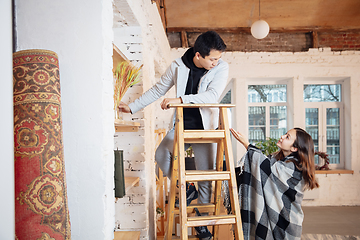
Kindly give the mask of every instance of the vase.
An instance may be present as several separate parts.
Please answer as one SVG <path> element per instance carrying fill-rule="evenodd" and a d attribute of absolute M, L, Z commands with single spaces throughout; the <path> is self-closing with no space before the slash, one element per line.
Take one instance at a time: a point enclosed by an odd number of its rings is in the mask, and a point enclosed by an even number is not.
<path fill-rule="evenodd" d="M 123 120 L 123 112 L 117 109 L 115 111 L 115 119 L 118 120 Z"/>
<path fill-rule="evenodd" d="M 124 171 L 123 154 L 123 150 L 114 150 L 115 159 L 114 168 L 114 173 L 115 197 L 117 198 L 121 198 L 125 196 L 125 182 Z"/>

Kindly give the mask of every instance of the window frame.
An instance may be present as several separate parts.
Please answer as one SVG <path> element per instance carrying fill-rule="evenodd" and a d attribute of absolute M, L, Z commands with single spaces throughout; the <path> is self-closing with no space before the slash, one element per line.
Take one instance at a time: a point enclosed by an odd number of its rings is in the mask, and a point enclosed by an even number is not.
<path fill-rule="evenodd" d="M 343 148 L 344 138 L 343 134 L 344 130 L 343 121 L 344 123 L 343 110 L 343 102 L 308 102 L 305 104 L 304 102 L 304 111 L 309 108 L 318 109 L 318 151 L 327 152 L 327 127 L 326 110 L 329 108 L 339 108 L 339 132 L 340 130 L 339 139 L 340 151 L 339 158 L 340 164 L 329 164 L 330 169 L 343 169 L 345 166 L 343 159 L 344 159 L 344 153 Z"/>
<path fill-rule="evenodd" d="M 319 147 L 318 151 L 327 152 L 327 147 L 326 114 L 326 108 L 339 108 L 339 126 L 340 136 L 339 143 L 340 145 L 339 164 L 329 164 L 330 169 L 345 169 L 346 165 L 346 161 L 345 160 L 346 156 L 345 151 L 345 118 L 344 109 L 345 103 L 344 96 L 345 90 L 345 83 L 344 79 L 333 79 L 324 77 L 320 79 L 308 79 L 303 82 L 303 99 L 304 124 L 306 128 L 306 116 L 305 112 L 306 108 L 317 108 L 319 112 L 319 122 L 318 124 L 319 128 L 318 147 Z M 333 84 L 337 84 L 341 85 L 341 102 L 304 102 L 304 85 L 331 85 Z M 319 136 L 321 132 L 321 137 Z"/>
<path fill-rule="evenodd" d="M 268 139 L 270 136 L 270 131 L 271 127 L 270 122 L 270 107 L 275 106 L 286 106 L 286 129 L 288 130 L 291 125 L 289 115 L 290 117 L 290 94 L 292 94 L 292 85 L 291 81 L 294 79 L 290 78 L 258 78 L 256 79 L 249 79 L 246 83 L 246 91 L 247 95 L 246 100 L 246 112 L 249 117 L 249 107 L 265 107 L 265 139 Z M 249 85 L 286 85 L 286 102 L 249 102 L 248 93 Z M 248 116 L 246 120 L 247 128 L 247 137 L 250 134 L 249 129 L 250 126 Z"/>

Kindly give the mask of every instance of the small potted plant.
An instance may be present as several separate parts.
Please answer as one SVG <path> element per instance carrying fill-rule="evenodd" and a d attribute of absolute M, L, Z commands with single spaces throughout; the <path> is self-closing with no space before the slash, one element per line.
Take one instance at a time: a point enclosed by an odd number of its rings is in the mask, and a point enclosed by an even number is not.
<path fill-rule="evenodd" d="M 277 151 L 278 151 L 278 149 L 277 145 L 278 139 L 272 138 L 267 138 L 267 140 L 257 142 L 255 145 L 257 148 L 261 149 L 263 153 L 267 156 L 268 156 L 273 153 Z"/>

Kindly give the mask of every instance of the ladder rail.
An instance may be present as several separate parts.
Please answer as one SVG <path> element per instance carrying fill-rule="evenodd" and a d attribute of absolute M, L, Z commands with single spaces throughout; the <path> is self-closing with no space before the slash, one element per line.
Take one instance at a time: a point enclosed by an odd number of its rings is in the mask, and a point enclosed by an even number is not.
<path fill-rule="evenodd" d="M 214 198 L 215 208 L 214 215 L 219 215 L 220 213 L 221 199 L 221 191 L 222 181 L 216 181 L 215 184 L 215 191 Z M 224 146 L 224 141 L 221 141 L 218 145 L 216 160 L 216 171 L 223 172 L 223 168 Z M 214 240 L 217 240 L 219 236 L 219 225 L 214 225 L 213 228 L 213 234 Z M 231 177 L 230 173 L 229 171 L 229 176 Z"/>
<path fill-rule="evenodd" d="M 182 109 L 177 108 L 176 111 L 176 123 L 178 134 L 178 138 L 174 140 L 178 146 L 178 152 L 175 153 L 178 157 L 179 180 L 180 192 L 179 206 L 180 214 L 180 223 L 181 225 L 180 236 L 182 240 L 188 240 L 188 229 L 187 231 L 188 226 L 186 216 L 187 216 L 186 191 L 186 184 L 185 167 L 185 163 L 184 134 L 183 113 Z"/>
<path fill-rule="evenodd" d="M 200 108 L 198 107 L 207 108 L 231 108 L 237 106 L 233 104 L 222 104 L 218 103 L 214 104 L 207 103 L 201 104 L 194 103 L 184 104 L 183 103 L 179 104 L 170 103 L 169 105 L 168 103 L 168 107 L 173 108 Z"/>
<path fill-rule="evenodd" d="M 230 133 L 229 131 L 225 131 L 225 154 L 226 164 L 227 168 L 231 169 L 231 178 L 229 181 L 229 186 L 230 196 L 238 196 L 238 191 L 236 182 L 236 178 L 234 169 L 235 169 L 233 158 L 233 154 L 232 149 Z M 227 119 L 227 110 L 223 108 L 220 108 L 220 128 L 223 129 L 229 129 L 229 123 Z M 230 197 L 230 200 L 232 208 L 232 214 L 236 213 L 240 215 L 240 210 L 239 201 L 238 197 Z M 243 239 L 243 233 L 241 221 L 241 217 L 238 222 L 237 220 L 236 222 L 235 233 L 235 240 L 239 240 Z"/>
<path fill-rule="evenodd" d="M 173 167 L 171 171 L 170 191 L 169 195 L 168 212 L 167 225 L 165 231 L 164 240 L 171 240 L 172 238 L 172 224 L 168 224 L 174 222 L 175 199 L 176 189 L 176 181 L 178 178 L 178 173 L 177 160 L 178 156 L 176 154 L 178 151 L 178 146 L 174 141 L 173 152 L 174 153 L 172 158 L 173 162 Z M 174 139 L 178 139 L 178 133 L 176 130 L 174 133 Z"/>

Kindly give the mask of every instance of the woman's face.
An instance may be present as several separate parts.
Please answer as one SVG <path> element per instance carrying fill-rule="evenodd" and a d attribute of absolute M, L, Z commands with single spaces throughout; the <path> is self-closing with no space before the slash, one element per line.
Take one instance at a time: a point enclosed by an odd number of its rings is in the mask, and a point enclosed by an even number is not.
<path fill-rule="evenodd" d="M 277 143 L 277 145 L 283 152 L 285 156 L 289 155 L 292 152 L 296 152 L 297 150 L 297 148 L 295 148 L 294 149 L 293 144 L 296 139 L 296 130 L 294 129 L 290 129 L 285 135 L 281 136 L 281 137 Z"/>

